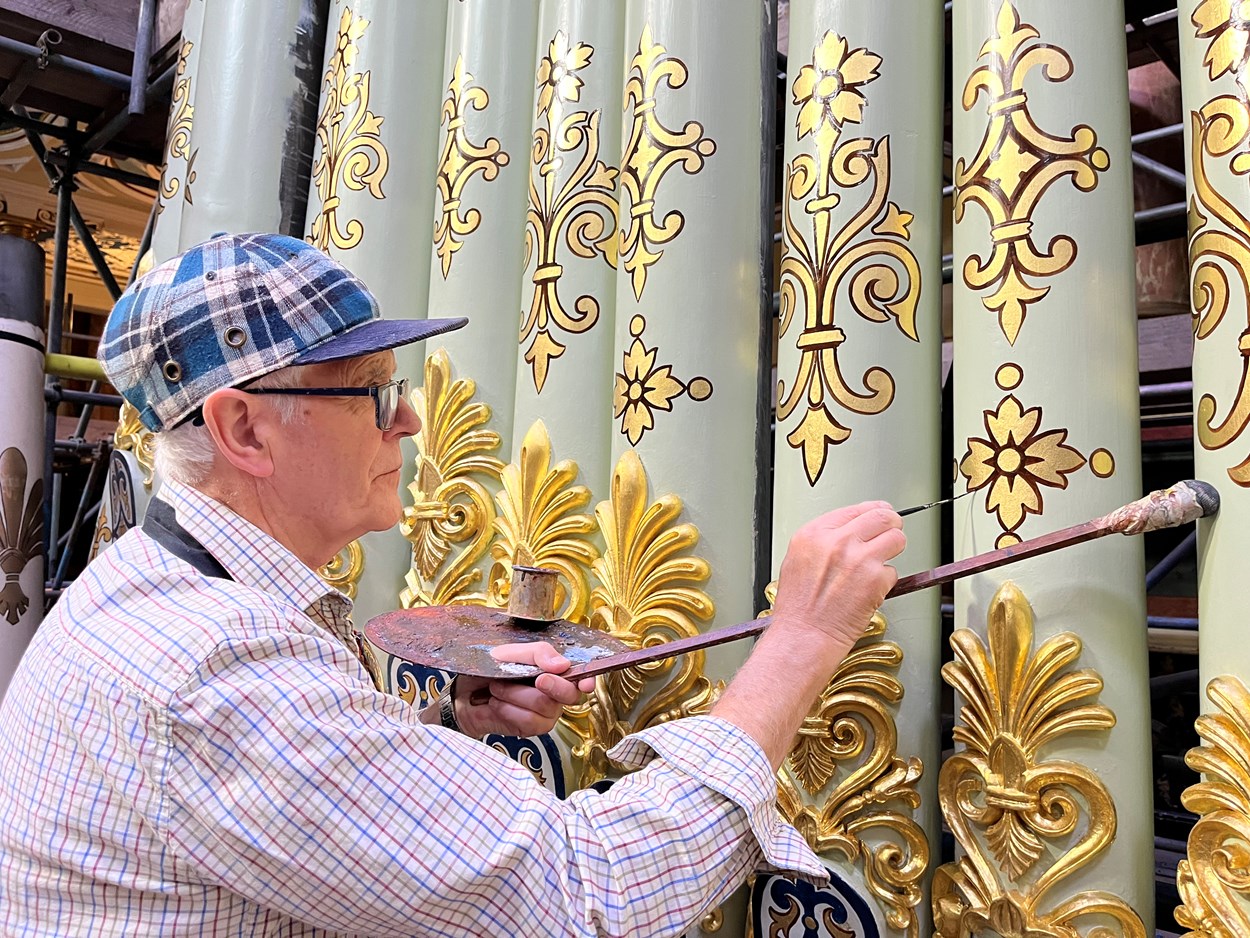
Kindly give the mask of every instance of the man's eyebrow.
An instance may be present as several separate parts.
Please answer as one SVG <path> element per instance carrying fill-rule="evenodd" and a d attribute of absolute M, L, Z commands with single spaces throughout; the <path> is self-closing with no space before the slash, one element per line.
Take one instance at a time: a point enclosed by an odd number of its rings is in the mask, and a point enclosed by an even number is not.
<path fill-rule="evenodd" d="M 384 363 L 376 363 L 370 365 L 362 370 L 359 379 L 362 383 L 362 386 L 366 386 L 385 383 L 391 379 L 392 369 Z"/>

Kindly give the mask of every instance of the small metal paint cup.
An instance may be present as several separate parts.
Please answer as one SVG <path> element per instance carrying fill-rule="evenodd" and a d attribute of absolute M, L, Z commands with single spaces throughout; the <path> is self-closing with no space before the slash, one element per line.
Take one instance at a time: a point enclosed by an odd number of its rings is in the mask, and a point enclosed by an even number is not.
<path fill-rule="evenodd" d="M 556 569 L 514 565 L 509 600 L 508 612 L 513 618 L 548 623 L 556 618 L 556 594 L 558 573 Z"/>

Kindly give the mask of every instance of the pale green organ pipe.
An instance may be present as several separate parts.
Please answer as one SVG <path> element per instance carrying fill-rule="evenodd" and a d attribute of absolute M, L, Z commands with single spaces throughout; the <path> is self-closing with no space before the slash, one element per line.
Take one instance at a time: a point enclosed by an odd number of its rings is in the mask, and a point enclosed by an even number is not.
<path fill-rule="evenodd" d="M 620 159 L 623 4 L 604 4 L 582 0 L 544 0 L 540 8 L 532 111 L 532 146 L 525 156 L 529 178 L 525 244 L 527 258 L 519 298 L 520 330 L 516 369 L 515 428 L 520 437 L 540 418 L 550 435 L 555 457 L 577 462 L 580 482 L 590 488 L 596 501 L 607 496 L 610 452 L 613 336 L 616 273 L 618 176 Z"/>
<path fill-rule="evenodd" d="M 1141 495 L 1133 216 L 1124 25 L 1120 5 L 960 0 L 953 9 L 954 309 L 954 441 L 956 491 L 975 490 L 954 507 L 956 560 L 1097 517 Z M 1113 536 L 960 581 L 955 590 L 956 659 L 944 672 L 956 687 L 956 756 L 945 763 L 938 785 L 943 812 L 960 845 L 961 866 L 936 873 L 934 904 L 947 921 L 979 922 L 985 895 L 1015 905 L 1027 924 L 1089 927 L 1098 916 L 1080 910 L 1095 902 L 1114 922 L 1112 935 L 1152 933 L 1154 906 L 1151 753 L 1142 542 Z M 986 792 L 989 813 L 974 817 L 978 789 Z M 966 878 L 975 868 L 986 881 L 969 892 Z M 1042 815 L 1065 818 L 1051 829 Z"/>
<path fill-rule="evenodd" d="M 804 522 L 830 509 L 866 500 L 885 500 L 900 508 L 935 500 L 939 492 L 941 365 L 941 185 L 943 29 L 940 6 L 896 1 L 867 5 L 847 0 L 798 0 L 791 4 L 782 183 L 779 347 L 777 357 L 772 566 L 776 577 L 789 539 Z M 920 797 L 919 809 L 895 803 L 891 810 L 915 822 L 936 845 L 940 641 L 939 595 L 930 590 L 890 601 L 881 610 L 888 625 L 883 635 L 866 640 L 864 647 L 897 646 L 902 663 L 882 669 L 902 684 L 901 701 L 876 701 L 898 735 L 891 756 L 919 760 L 924 774 L 912 786 Z M 932 510 L 907 518 L 908 548 L 895 564 L 901 573 L 926 569 L 939 563 L 940 512 Z M 826 776 L 813 772 L 803 798 L 816 806 L 860 794 L 839 788 L 850 772 L 860 770 L 875 750 L 870 746 Z M 889 912 L 865 885 L 863 866 L 832 850 L 824 858 L 867 902 Z M 900 904 L 898 912 L 917 924 L 927 919 L 927 908 Z M 905 846 L 901 819 L 892 823 L 890 837 Z M 854 703 L 835 715 L 855 719 Z M 864 789 L 879 780 L 865 777 Z"/>
<path fill-rule="evenodd" d="M 198 68 L 202 47 L 203 28 L 208 0 L 189 0 L 184 15 L 181 34 L 178 63 L 173 86 L 160 184 L 157 197 L 157 214 L 150 251 L 152 262 L 159 264 L 180 252 L 182 207 L 193 201 L 196 150 L 192 147 L 191 136 L 194 127 L 195 95 L 199 85 Z"/>
<path fill-rule="evenodd" d="M 388 319 L 424 319 L 430 267 L 430 220 L 433 216 L 443 53 L 447 8 L 443 3 L 412 3 L 407 0 L 336 0 L 331 4 L 321 80 L 321 101 L 305 231 L 307 239 L 353 271 L 373 292 Z M 357 582 L 353 619 L 361 628 L 371 617 L 396 608 L 411 561 L 411 547 L 398 526 L 360 538 L 364 563 Z M 416 389 L 423 381 L 423 343 L 396 349 L 397 378 L 407 377 Z M 416 447 L 405 439 L 402 502 L 411 503 L 406 488 L 415 475 Z"/>
<path fill-rule="evenodd" d="M 429 282 L 429 317 L 468 316 L 468 326 L 427 344 L 427 353 L 443 347 L 448 352 L 454 375 L 475 381 L 478 399 L 491 407 L 490 429 L 499 434 L 503 444 L 497 454 L 507 463 L 513 456 L 512 418 L 516 376 L 517 304 L 522 274 L 538 1 L 467 0 L 449 4 L 442 81 L 442 108 Z"/>

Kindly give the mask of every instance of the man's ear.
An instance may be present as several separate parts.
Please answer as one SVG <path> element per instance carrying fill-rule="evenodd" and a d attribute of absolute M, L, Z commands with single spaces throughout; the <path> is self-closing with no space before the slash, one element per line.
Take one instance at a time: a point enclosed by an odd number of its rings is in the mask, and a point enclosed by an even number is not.
<path fill-rule="evenodd" d="M 222 458 L 244 473 L 259 478 L 269 477 L 275 470 L 269 440 L 273 425 L 273 409 L 266 407 L 255 397 L 237 389 L 230 388 L 214 391 L 206 398 L 202 408 L 204 422 L 215 443 Z"/>

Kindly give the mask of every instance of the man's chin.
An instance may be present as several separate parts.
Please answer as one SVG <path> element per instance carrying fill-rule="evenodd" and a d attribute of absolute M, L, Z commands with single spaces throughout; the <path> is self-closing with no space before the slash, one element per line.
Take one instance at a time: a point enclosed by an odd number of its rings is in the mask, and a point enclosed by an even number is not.
<path fill-rule="evenodd" d="M 379 509 L 375 514 L 369 530 L 374 531 L 384 531 L 392 529 L 398 525 L 403 515 L 403 509 L 398 497 L 394 496 L 392 505 Z"/>

